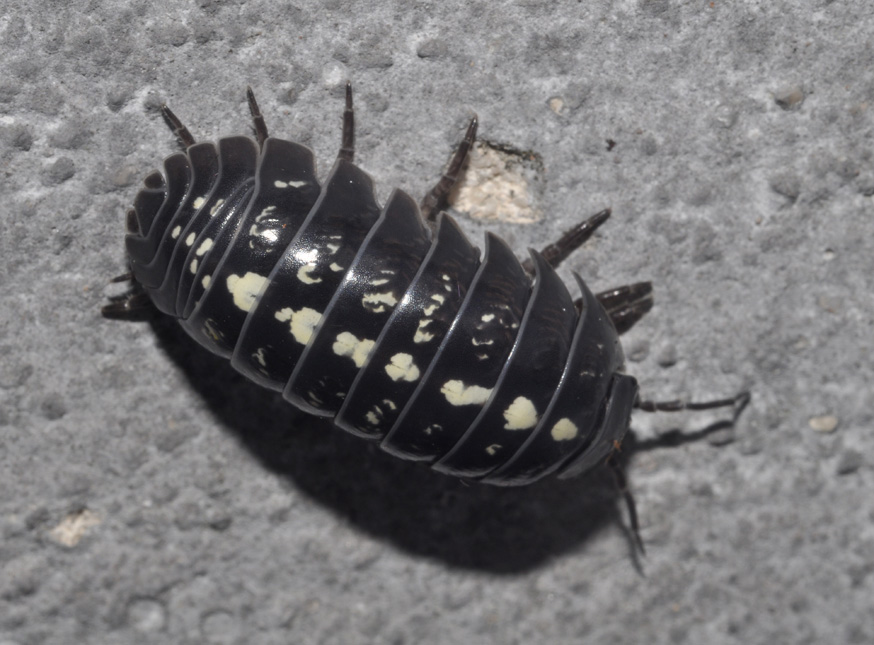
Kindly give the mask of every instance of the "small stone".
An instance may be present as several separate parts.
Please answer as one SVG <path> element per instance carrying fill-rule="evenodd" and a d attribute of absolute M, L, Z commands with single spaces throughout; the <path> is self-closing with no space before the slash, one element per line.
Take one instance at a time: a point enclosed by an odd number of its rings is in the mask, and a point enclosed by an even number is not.
<path fill-rule="evenodd" d="M 837 475 L 845 475 L 854 473 L 863 465 L 864 461 L 863 456 L 860 452 L 853 450 L 846 450 L 841 456 L 838 462 L 837 469 Z"/>
<path fill-rule="evenodd" d="M 835 431 L 838 426 L 839 421 L 837 417 L 830 415 L 825 415 L 821 416 L 811 417 L 809 420 L 809 425 L 814 431 L 825 433 L 831 433 Z"/>
<path fill-rule="evenodd" d="M 547 103 L 551 110 L 555 113 L 561 115 L 565 110 L 565 101 L 560 97 L 556 96 L 548 99 Z"/>
<path fill-rule="evenodd" d="M 127 609 L 127 622 L 137 631 L 145 633 L 160 631 L 164 627 L 166 620 L 166 611 L 164 605 L 156 600 L 151 598 L 138 598 L 131 601 Z"/>
<path fill-rule="evenodd" d="M 47 167 L 42 170 L 42 183 L 46 186 L 58 185 L 68 180 L 74 176 L 75 172 L 75 165 L 72 159 L 65 157 L 61 157 Z"/>
<path fill-rule="evenodd" d="M 52 539 L 64 546 L 72 548 L 78 544 L 90 528 L 100 523 L 100 518 L 94 513 L 86 508 L 82 510 L 69 514 L 54 528 L 49 533 Z"/>
<path fill-rule="evenodd" d="M 437 39 L 428 39 L 419 44 L 417 51 L 417 56 L 424 59 L 431 58 L 440 58 L 445 56 L 448 52 L 448 46 L 444 41 Z"/>
<path fill-rule="evenodd" d="M 803 90 L 797 86 L 788 86 L 773 92 L 774 99 L 778 106 L 785 110 L 797 110 L 801 105 L 805 97 Z"/>
<path fill-rule="evenodd" d="M 649 355 L 650 349 L 649 341 L 645 339 L 640 339 L 631 343 L 626 352 L 626 357 L 628 361 L 637 363 L 638 362 L 642 362 Z"/>
<path fill-rule="evenodd" d="M 661 367 L 666 368 L 675 365 L 678 361 L 678 355 L 676 347 L 670 344 L 661 349 L 657 358 L 657 362 Z"/>

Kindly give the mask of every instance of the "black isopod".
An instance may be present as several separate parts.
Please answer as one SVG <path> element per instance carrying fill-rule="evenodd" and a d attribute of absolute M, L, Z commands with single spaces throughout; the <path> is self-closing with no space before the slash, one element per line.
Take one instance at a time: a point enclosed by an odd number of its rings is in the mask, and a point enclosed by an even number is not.
<path fill-rule="evenodd" d="M 247 96 L 257 138 L 234 136 L 199 144 L 166 105 L 161 112 L 186 150 L 165 158 L 162 172 L 149 173 L 126 219 L 126 244 L 130 273 L 115 280 L 131 280 L 133 289 L 102 309 L 107 318 L 135 317 L 153 307 L 176 318 L 189 335 L 213 353 L 228 358 L 235 369 L 309 413 L 329 417 L 344 430 L 379 443 L 382 449 L 404 459 L 425 462 L 442 473 L 502 486 L 525 485 L 552 474 L 568 478 L 610 460 L 627 432 L 632 410 L 702 409 L 744 405 L 749 394 L 697 404 L 640 401 L 636 379 L 626 373 L 619 337 L 653 306 L 651 282 L 632 284 L 595 295 L 576 274 L 573 296 L 553 269 L 609 218 L 609 209 L 594 215 L 521 264 L 501 238 L 487 233 L 482 255 L 442 208 L 476 136 L 477 118 L 471 119 L 466 135 L 449 162 L 447 171 L 419 205 L 405 192 L 395 189 L 383 207 L 377 203 L 371 178 L 354 163 L 354 123 L 351 86 L 347 84 L 341 151 L 327 178 L 320 185 L 310 148 L 270 136 L 250 88 Z M 632 499 L 624 492 L 635 524 Z"/>

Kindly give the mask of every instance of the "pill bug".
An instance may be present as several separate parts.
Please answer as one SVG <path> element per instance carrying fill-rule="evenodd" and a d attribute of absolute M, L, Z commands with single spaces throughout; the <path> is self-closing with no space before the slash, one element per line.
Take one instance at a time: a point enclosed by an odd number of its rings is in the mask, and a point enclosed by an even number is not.
<path fill-rule="evenodd" d="M 329 417 L 343 430 L 379 443 L 382 449 L 404 459 L 425 462 L 436 471 L 499 486 L 525 485 L 552 474 L 565 479 L 612 460 L 626 433 L 633 408 L 649 411 L 743 406 L 749 394 L 700 403 L 641 401 L 636 380 L 625 372 L 620 336 L 652 308 L 652 284 L 645 281 L 594 294 L 575 273 L 574 297 L 553 269 L 610 217 L 609 209 L 592 216 L 522 263 L 498 236 L 486 234 L 484 253 L 471 244 L 443 207 L 476 136 L 477 118 L 473 117 L 444 174 L 420 205 L 396 188 L 382 207 L 377 203 L 371 178 L 354 164 L 354 117 L 351 88 L 347 83 L 341 149 L 328 177 L 320 185 L 311 149 L 291 141 L 271 137 L 250 87 L 247 94 L 256 137 L 234 136 L 200 144 L 166 105 L 161 113 L 185 149 L 164 159 L 163 170 L 149 173 L 126 218 L 126 249 L 131 272 L 114 280 L 130 280 L 131 289 L 102 309 L 107 318 L 134 318 L 153 307 L 176 318 L 190 336 L 213 353 L 229 359 L 234 368 L 309 413 Z M 618 466 L 616 474 L 636 527 L 633 503 Z"/>

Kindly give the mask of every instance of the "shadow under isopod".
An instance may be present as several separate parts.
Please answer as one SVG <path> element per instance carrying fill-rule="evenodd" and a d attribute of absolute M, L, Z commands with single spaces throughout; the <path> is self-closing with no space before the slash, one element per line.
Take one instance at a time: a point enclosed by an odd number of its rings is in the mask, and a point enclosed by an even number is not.
<path fill-rule="evenodd" d="M 299 489 L 366 532 L 411 553 L 441 560 L 453 566 L 510 574 L 529 570 L 560 554 L 574 549 L 606 524 L 619 521 L 616 486 L 606 468 L 568 482 L 550 479 L 525 487 L 504 488 L 465 482 L 432 471 L 423 465 L 404 461 L 380 451 L 377 446 L 333 428 L 327 420 L 309 417 L 281 399 L 280 395 L 254 384 L 237 373 L 226 360 L 217 357 L 196 345 L 175 322 L 164 316 L 155 316 L 149 321 L 164 351 L 180 366 L 194 388 L 223 423 L 270 470 L 290 479 Z"/>

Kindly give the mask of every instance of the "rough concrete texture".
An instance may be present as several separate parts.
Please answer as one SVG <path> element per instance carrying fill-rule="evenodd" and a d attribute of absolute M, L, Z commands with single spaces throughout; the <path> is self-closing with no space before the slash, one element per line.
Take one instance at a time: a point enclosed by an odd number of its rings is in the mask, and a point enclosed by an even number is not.
<path fill-rule="evenodd" d="M 872 411 L 874 407 L 874 203 L 874 13 L 868 0 L 490 2 L 170 1 L 6 2 L 0 12 L 0 491 L 0 644 L 149 643 L 868 643 L 874 641 L 874 522 Z M 167 100 L 199 138 L 250 132 L 244 86 L 254 87 L 273 133 L 312 145 L 325 171 L 338 149 L 344 80 L 356 84 L 359 163 L 377 179 L 383 200 L 394 185 L 420 196 L 435 178 L 473 111 L 479 113 L 483 139 L 543 157 L 537 224 L 459 220 L 474 238 L 494 229 L 519 251 L 544 245 L 577 220 L 610 205 L 615 216 L 561 271 L 579 271 L 596 290 L 648 278 L 656 284 L 656 307 L 624 340 L 646 396 L 708 398 L 750 388 L 754 398 L 735 428 L 671 447 L 662 440 L 626 455 L 648 555 L 636 565 L 609 475 L 511 490 L 471 486 L 395 459 L 300 413 L 193 346 L 172 324 L 110 322 L 99 317 L 108 278 L 124 271 L 123 218 L 141 180 L 175 145 L 157 110 Z M 694 435 L 725 415 L 638 415 L 632 424 L 641 437 L 659 437 L 672 428 Z"/>

